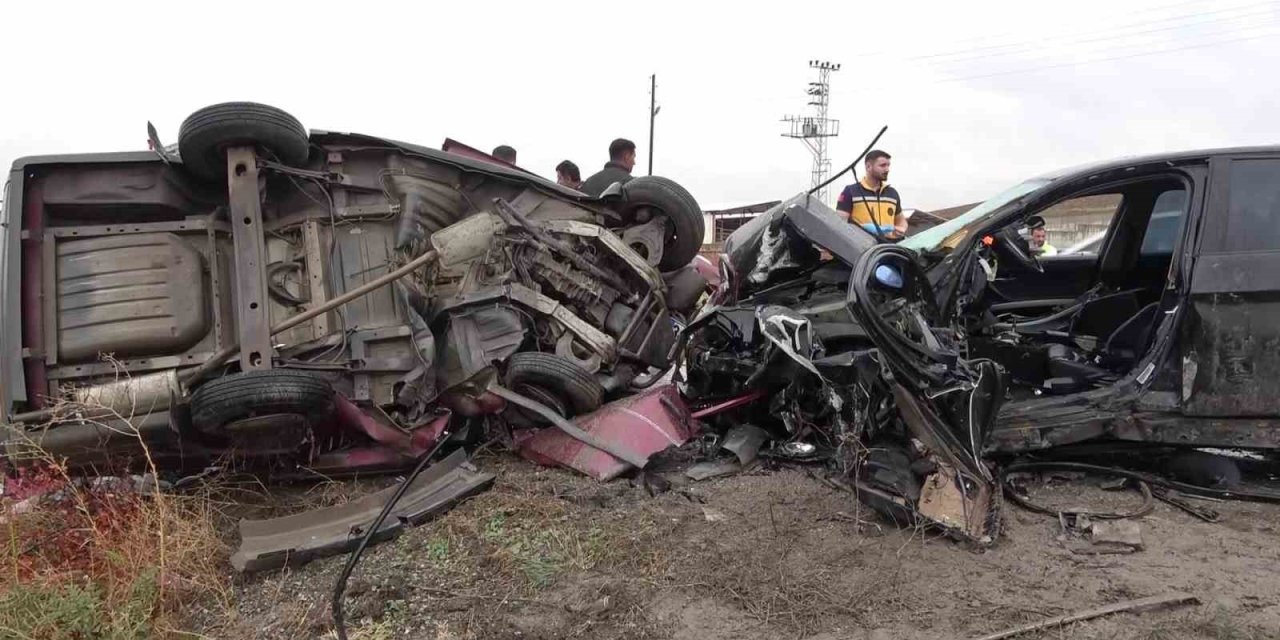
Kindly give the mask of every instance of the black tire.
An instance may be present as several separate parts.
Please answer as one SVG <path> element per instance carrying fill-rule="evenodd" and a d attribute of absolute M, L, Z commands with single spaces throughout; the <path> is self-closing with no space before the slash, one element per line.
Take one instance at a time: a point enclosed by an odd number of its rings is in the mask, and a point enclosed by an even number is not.
<path fill-rule="evenodd" d="M 672 180 L 654 176 L 643 176 L 632 179 L 623 185 L 623 216 L 629 220 L 635 210 L 644 207 L 657 209 L 666 216 L 669 223 L 659 268 L 663 271 L 669 271 L 688 265 L 697 254 L 705 235 L 705 226 L 700 207 L 689 192 Z"/>
<path fill-rule="evenodd" d="M 222 179 L 226 174 L 225 149 L 230 146 L 251 144 L 276 156 L 284 164 L 294 166 L 304 165 L 309 155 L 309 138 L 306 130 L 298 120 L 286 112 L 271 106 L 248 102 L 229 102 L 209 106 L 192 113 L 181 125 L 179 135 L 179 153 L 186 168 L 197 177 L 211 181 Z"/>
<path fill-rule="evenodd" d="M 334 409 L 334 392 L 328 381 L 310 373 L 281 369 L 276 369 L 233 374 L 212 380 L 201 386 L 194 394 L 191 401 L 191 423 L 201 431 L 211 432 L 231 422 L 255 416 L 274 414 L 293 414 L 315 419 L 331 414 Z"/>
<path fill-rule="evenodd" d="M 537 352 L 523 352 L 512 355 L 509 361 L 504 383 L 513 390 L 525 385 L 535 386 L 553 393 L 565 402 L 576 416 L 596 410 L 603 402 L 605 391 L 592 375 L 574 362 L 556 355 Z"/>

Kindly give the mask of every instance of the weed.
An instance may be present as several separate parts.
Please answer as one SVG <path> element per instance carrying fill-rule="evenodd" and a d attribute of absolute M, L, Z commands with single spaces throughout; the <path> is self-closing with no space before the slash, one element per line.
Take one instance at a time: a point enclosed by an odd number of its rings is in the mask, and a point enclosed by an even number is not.
<path fill-rule="evenodd" d="M 69 469 L 28 438 L 22 441 L 26 456 L 5 481 L 0 500 L 0 636 L 22 638 L 131 639 L 172 636 L 184 606 L 203 596 L 227 598 L 226 555 L 217 534 L 213 509 L 203 498 L 143 492 L 129 479 L 89 482 L 72 478 Z M 155 478 L 150 452 L 129 417 L 117 411 L 96 426 L 137 436 L 145 463 Z M 59 422 L 77 416 L 102 413 L 104 406 L 57 404 Z"/>

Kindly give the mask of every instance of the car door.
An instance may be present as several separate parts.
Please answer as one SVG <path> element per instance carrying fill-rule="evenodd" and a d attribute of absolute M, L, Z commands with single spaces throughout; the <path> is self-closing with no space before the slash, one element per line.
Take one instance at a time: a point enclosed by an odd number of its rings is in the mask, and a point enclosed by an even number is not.
<path fill-rule="evenodd" d="M 1215 159 L 1211 164 L 1211 185 L 1201 236 L 1200 251 L 1192 272 L 1189 315 L 1182 336 L 1182 401 L 1184 413 L 1191 416 L 1222 417 L 1259 417 L 1280 415 L 1280 155 L 1243 155 Z"/>

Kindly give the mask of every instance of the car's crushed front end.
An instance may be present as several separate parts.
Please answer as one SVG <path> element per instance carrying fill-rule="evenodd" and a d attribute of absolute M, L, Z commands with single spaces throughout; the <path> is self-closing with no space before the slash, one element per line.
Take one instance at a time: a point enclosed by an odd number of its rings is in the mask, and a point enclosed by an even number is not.
<path fill-rule="evenodd" d="M 732 406 L 707 418 L 714 431 L 724 432 L 746 422 L 766 430 L 777 457 L 828 458 L 840 472 L 836 480 L 853 488 L 862 501 L 902 523 L 932 523 L 959 538 L 985 545 L 996 539 L 1001 494 L 991 466 L 980 457 L 981 448 L 1004 394 L 1002 374 L 991 362 L 965 359 L 958 334 L 944 322 L 933 299 L 933 290 L 913 252 L 877 241 L 846 224 L 833 210 L 804 194 L 779 205 L 736 232 L 725 245 L 726 276 L 715 300 L 687 329 L 684 343 L 685 393 L 696 406 Z"/>

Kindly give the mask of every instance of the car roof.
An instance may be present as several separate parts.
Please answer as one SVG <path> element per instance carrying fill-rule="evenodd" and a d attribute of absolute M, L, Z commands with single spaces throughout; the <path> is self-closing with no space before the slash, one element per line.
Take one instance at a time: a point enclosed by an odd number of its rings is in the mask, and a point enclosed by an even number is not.
<path fill-rule="evenodd" d="M 1222 156 L 1257 155 L 1280 155 L 1280 145 L 1267 145 L 1263 146 L 1250 146 L 1215 148 L 1142 155 L 1125 156 L 1066 167 L 1037 176 L 1032 179 L 1040 179 L 1056 181 L 1065 178 L 1080 177 L 1126 167 L 1140 165 L 1162 163 L 1176 164 Z"/>

